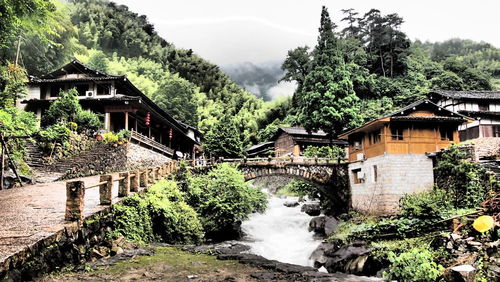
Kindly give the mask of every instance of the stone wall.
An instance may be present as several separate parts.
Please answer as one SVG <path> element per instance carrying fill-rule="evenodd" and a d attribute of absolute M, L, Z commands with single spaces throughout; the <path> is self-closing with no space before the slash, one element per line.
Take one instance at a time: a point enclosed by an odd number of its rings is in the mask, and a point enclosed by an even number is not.
<path fill-rule="evenodd" d="M 361 212 L 377 215 L 391 214 L 397 212 L 399 207 L 399 200 L 403 195 L 422 191 L 432 189 L 434 181 L 432 160 L 423 154 L 392 155 L 388 154 L 349 164 L 349 178 L 351 189 L 352 208 Z M 359 170 L 365 174 L 364 180 L 358 184 L 354 184 L 354 171 Z"/>
<path fill-rule="evenodd" d="M 97 144 L 93 150 L 84 153 L 76 157 L 63 161 L 71 165 L 71 168 L 66 170 L 64 174 L 59 180 L 71 179 L 86 176 L 104 174 L 112 172 L 123 171 L 127 168 L 127 145 L 113 146 L 102 143 Z"/>
<path fill-rule="evenodd" d="M 0 279 L 14 281 L 30 281 L 42 274 L 60 269 L 65 266 L 81 264 L 87 262 L 91 258 L 97 247 L 105 242 L 107 229 L 112 226 L 113 219 L 110 214 L 110 207 L 87 218 L 81 227 L 78 222 L 68 223 L 61 229 L 45 239 L 41 240 L 10 257 L 0 265 Z"/>
<path fill-rule="evenodd" d="M 274 193 L 278 190 L 282 188 L 293 180 L 293 177 L 288 176 L 284 175 L 274 175 L 270 176 L 264 176 L 253 180 L 253 185 L 261 189 L 268 189 L 270 193 Z"/>
<path fill-rule="evenodd" d="M 167 162 L 171 160 L 171 159 L 164 155 L 140 146 L 136 144 L 128 143 L 127 154 L 126 153 L 127 162 L 126 166 L 128 170 L 143 169 L 141 168 L 149 167 L 158 166 Z"/>

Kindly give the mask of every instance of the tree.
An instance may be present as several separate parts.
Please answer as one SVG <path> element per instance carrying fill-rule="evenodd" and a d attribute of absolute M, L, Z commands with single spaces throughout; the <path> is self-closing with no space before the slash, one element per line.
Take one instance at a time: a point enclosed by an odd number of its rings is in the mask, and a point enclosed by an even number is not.
<path fill-rule="evenodd" d="M 163 80 L 160 85 L 158 90 L 152 96 L 153 101 L 164 110 L 172 115 L 173 117 L 190 125 L 196 126 L 198 121 L 196 100 L 197 87 L 188 81 L 179 77 L 178 75 L 171 75 Z"/>
<path fill-rule="evenodd" d="M 321 129 L 328 133 L 332 137 L 337 135 L 346 127 L 355 125 L 359 120 L 359 116 L 356 106 L 360 99 L 355 95 L 352 82 L 344 60 L 338 46 L 338 40 L 333 31 L 334 26 L 330 19 L 327 9 L 322 7 L 321 21 L 319 32 L 318 43 L 313 52 L 313 59 L 311 63 L 311 70 L 305 79 L 303 88 L 300 95 L 298 120 L 309 132 Z"/>
<path fill-rule="evenodd" d="M 206 141 L 205 144 L 207 150 L 217 156 L 222 157 L 238 157 L 242 156 L 243 150 L 243 146 L 237 124 L 232 117 L 228 115 L 224 115 L 221 120 L 218 121 L 205 136 Z"/>
<path fill-rule="evenodd" d="M 19 66 L 9 62 L 6 66 L 0 66 L 0 108 L 12 107 L 16 107 L 16 100 L 26 95 L 27 91 L 26 85 L 27 79 L 26 73 L 25 69 Z"/>

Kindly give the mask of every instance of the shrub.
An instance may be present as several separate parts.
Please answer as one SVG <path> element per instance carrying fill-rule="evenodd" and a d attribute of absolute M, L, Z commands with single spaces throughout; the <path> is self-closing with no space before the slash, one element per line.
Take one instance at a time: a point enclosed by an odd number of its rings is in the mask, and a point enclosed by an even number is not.
<path fill-rule="evenodd" d="M 310 157 L 329 158 L 344 158 L 346 154 L 345 149 L 341 147 L 337 146 L 324 146 L 320 147 L 316 146 L 308 146 L 304 151 L 303 155 L 306 157 Z"/>
<path fill-rule="evenodd" d="M 114 144 L 118 142 L 119 138 L 115 133 L 111 132 L 105 132 L 103 136 L 103 142 L 110 145 Z"/>
<path fill-rule="evenodd" d="M 436 182 L 439 188 L 443 189 L 448 192 L 452 199 L 454 207 L 459 208 L 472 208 L 477 207 L 483 201 L 489 198 L 491 191 L 498 191 L 499 187 L 495 177 L 477 164 L 464 160 L 465 154 L 459 150 L 458 146 L 452 146 L 442 154 L 435 168 L 436 174 Z"/>
<path fill-rule="evenodd" d="M 52 148 L 51 146 L 55 143 L 57 143 L 65 145 L 71 135 L 71 131 L 66 125 L 61 123 L 57 123 L 57 124 L 52 125 L 39 132 L 39 137 L 40 141 L 44 142 L 49 149 L 53 149 Z"/>
<path fill-rule="evenodd" d="M 318 198 L 318 189 L 313 185 L 306 181 L 293 179 L 293 180 L 282 188 L 277 191 L 276 194 L 278 196 L 284 195 L 291 196 L 296 196 L 300 198 L 301 199 L 306 196 L 310 198 L 310 199 L 314 199 Z"/>
<path fill-rule="evenodd" d="M 98 115 L 88 110 L 84 110 L 86 111 L 81 111 L 76 115 L 75 120 L 75 121 L 78 125 L 78 132 L 81 133 L 87 133 L 94 132 L 98 130 L 102 127 L 102 124 L 100 120 Z"/>
<path fill-rule="evenodd" d="M 432 254 L 428 249 L 414 248 L 407 252 L 404 252 L 397 256 L 393 252 L 389 252 L 388 258 L 391 263 L 388 272 L 384 272 L 384 277 L 388 279 L 400 281 L 419 281 L 424 282 L 429 281 L 429 282 L 437 280 L 444 268 L 442 266 L 435 263 L 432 258 Z"/>
<path fill-rule="evenodd" d="M 124 129 L 120 130 L 117 134 L 117 135 L 119 139 L 119 141 L 125 142 L 128 141 L 128 140 L 131 136 L 132 135 L 131 131 Z"/>
<path fill-rule="evenodd" d="M 228 164 L 223 163 L 218 165 L 206 175 L 190 178 L 188 188 L 186 195 L 188 203 L 193 206 L 200 216 L 202 224 L 208 238 L 224 239 L 228 237 L 234 236 L 235 226 L 247 219 L 249 214 L 256 211 L 264 211 L 267 203 L 265 194 L 245 182 L 243 174 L 234 167 Z"/>
<path fill-rule="evenodd" d="M 203 237 L 203 229 L 195 211 L 183 201 L 183 196 L 174 181 L 165 180 L 161 180 L 149 188 L 148 194 L 143 197 L 135 195 L 126 199 L 121 204 L 114 206 L 113 213 L 115 217 L 114 224 L 114 232 L 122 234 L 131 240 L 147 242 L 155 240 L 173 244 L 184 244 L 199 243 Z"/>
<path fill-rule="evenodd" d="M 428 191 L 426 191 L 414 194 L 408 194 L 400 199 L 401 215 L 407 218 L 416 218 L 424 220 L 438 220 L 443 219 L 446 215 L 453 207 L 452 203 L 449 198 L 450 198 L 447 192 L 439 189 Z"/>

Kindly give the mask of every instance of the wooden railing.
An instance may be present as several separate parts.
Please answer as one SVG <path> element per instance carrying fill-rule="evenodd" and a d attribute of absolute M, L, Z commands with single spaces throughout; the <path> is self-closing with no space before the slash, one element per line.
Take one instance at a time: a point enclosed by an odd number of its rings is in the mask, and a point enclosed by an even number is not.
<path fill-rule="evenodd" d="M 141 134 L 136 131 L 132 131 L 131 135 L 131 139 L 139 144 L 156 150 L 160 152 L 161 153 L 168 155 L 169 157 L 173 157 L 174 151 L 170 148 L 145 136 Z"/>
<path fill-rule="evenodd" d="M 99 182 L 87 185 L 81 180 L 75 180 L 66 182 L 66 203 L 65 220 L 70 221 L 82 220 L 84 216 L 85 196 L 85 191 L 88 189 L 99 188 L 99 199 L 101 205 L 112 205 L 112 193 L 114 182 L 118 182 L 118 197 L 126 197 L 132 192 L 136 193 L 142 190 L 147 190 L 148 187 L 160 179 L 176 171 L 178 167 L 177 161 L 171 161 L 162 165 L 141 170 L 128 171 L 119 173 L 118 178 L 113 178 L 113 174 L 100 175 Z"/>
<path fill-rule="evenodd" d="M 348 160 L 344 158 L 320 158 L 316 157 L 312 158 L 304 157 L 295 157 L 285 157 L 249 158 L 221 158 L 217 159 L 197 160 L 191 160 L 190 162 L 193 167 L 198 167 L 211 166 L 221 162 L 232 163 L 246 164 L 257 165 L 283 165 L 290 164 L 313 165 L 317 164 L 320 165 L 324 165 L 345 163 Z"/>

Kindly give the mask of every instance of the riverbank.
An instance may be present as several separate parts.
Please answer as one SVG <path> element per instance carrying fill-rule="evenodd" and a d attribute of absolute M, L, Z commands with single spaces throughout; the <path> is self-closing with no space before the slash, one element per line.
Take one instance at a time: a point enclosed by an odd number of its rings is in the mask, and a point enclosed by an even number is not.
<path fill-rule="evenodd" d="M 45 276 L 37 280 L 45 282 L 52 281 L 80 281 L 84 280 L 103 281 L 128 281 L 132 280 L 149 281 L 157 280 L 164 281 L 262 281 L 339 281 L 343 282 L 382 281 L 381 279 L 342 274 L 333 274 L 321 273 L 310 267 L 299 266 L 266 259 L 260 256 L 242 253 L 249 248 L 240 244 L 224 243 L 215 245 L 177 247 L 160 245 L 145 245 L 139 246 L 129 245 L 123 252 L 113 257 L 104 258 L 78 267 L 74 270 L 68 269 Z"/>

